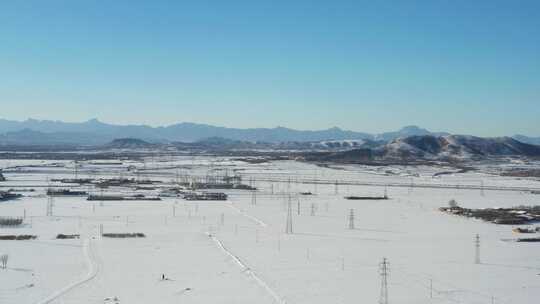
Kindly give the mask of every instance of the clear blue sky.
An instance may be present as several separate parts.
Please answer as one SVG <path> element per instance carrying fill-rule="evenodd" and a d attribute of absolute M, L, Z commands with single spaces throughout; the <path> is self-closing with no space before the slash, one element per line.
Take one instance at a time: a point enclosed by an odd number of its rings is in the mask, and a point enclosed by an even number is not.
<path fill-rule="evenodd" d="M 265 127 L 284 126 L 303 129 L 319 129 L 335 126 L 359 131 L 378 132 L 396 129 L 404 125 L 415 124 L 431 129 L 488 136 L 519 133 L 540 136 L 540 1 L 473 1 L 469 0 L 385 1 L 140 1 L 6 0 L 0 3 L 0 118 L 21 120 L 29 118 L 81 121 L 96 117 L 106 122 L 160 125 L 186 121 L 234 127 Z"/>

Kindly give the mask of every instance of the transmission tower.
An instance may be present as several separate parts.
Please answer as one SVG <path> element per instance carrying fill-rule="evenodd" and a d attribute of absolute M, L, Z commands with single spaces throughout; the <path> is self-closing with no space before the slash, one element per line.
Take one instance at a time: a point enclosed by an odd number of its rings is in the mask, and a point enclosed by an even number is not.
<path fill-rule="evenodd" d="M 479 264 L 481 263 L 480 258 L 480 239 L 479 234 L 476 234 L 475 239 L 475 264 Z"/>
<path fill-rule="evenodd" d="M 256 199 L 257 201 L 256 192 L 257 191 L 252 191 L 251 203 L 252 205 L 256 205 L 257 204 Z"/>
<path fill-rule="evenodd" d="M 355 228 L 354 220 L 355 221 L 354 209 L 350 209 L 348 220 L 348 227 L 350 230 L 354 230 Z"/>
<path fill-rule="evenodd" d="M 318 181 L 317 174 L 317 170 L 315 170 L 314 186 L 314 194 L 318 193 L 317 192 L 317 187 Z"/>
<path fill-rule="evenodd" d="M 287 184 L 287 193 L 290 193 L 291 189 L 291 179 L 289 176 Z"/>
<path fill-rule="evenodd" d="M 54 203 L 53 198 L 52 196 L 48 196 L 47 200 L 46 215 L 48 216 L 52 216 L 53 214 L 53 209 Z"/>
<path fill-rule="evenodd" d="M 380 264 L 381 287 L 380 294 L 379 304 L 388 304 L 388 263 L 386 258 L 383 258 L 383 260 Z"/>
<path fill-rule="evenodd" d="M 485 181 L 481 180 L 481 196 L 485 196 L 484 189 L 484 182 Z"/>
<path fill-rule="evenodd" d="M 100 224 L 99 227 L 99 235 L 102 239 L 104 232 L 103 224 Z"/>
<path fill-rule="evenodd" d="M 292 217 L 292 206 L 290 196 L 289 196 L 287 212 L 286 229 L 286 234 L 293 234 Z"/>
<path fill-rule="evenodd" d="M 101 188 L 100 193 L 101 198 L 100 199 L 100 203 L 99 203 L 102 208 L 103 204 L 103 188 Z"/>
<path fill-rule="evenodd" d="M 74 172 L 75 180 L 79 179 L 78 178 L 78 161 L 74 161 Z"/>

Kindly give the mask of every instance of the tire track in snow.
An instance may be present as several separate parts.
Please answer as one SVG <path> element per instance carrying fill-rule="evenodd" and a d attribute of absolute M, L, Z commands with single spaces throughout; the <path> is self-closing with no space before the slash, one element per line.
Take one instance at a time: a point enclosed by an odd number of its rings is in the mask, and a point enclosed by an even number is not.
<path fill-rule="evenodd" d="M 241 261 L 240 258 L 227 249 L 219 239 L 213 235 L 207 231 L 208 238 L 209 236 L 213 241 L 224 253 L 232 258 L 235 263 L 243 269 L 243 272 L 250 276 L 253 280 L 267 291 L 273 298 L 275 303 L 282 304 L 286 304 L 286 301 L 274 290 L 262 279 L 252 270 Z"/>
<path fill-rule="evenodd" d="M 90 239 L 86 239 L 83 246 L 84 257 L 86 262 L 88 266 L 88 271 L 87 275 L 83 278 L 70 284 L 59 290 L 58 290 L 46 298 L 36 303 L 38 304 L 46 304 L 50 303 L 64 295 L 75 288 L 95 278 L 99 272 L 99 265 L 96 260 L 95 256 L 91 247 L 92 247 L 91 241 Z"/>

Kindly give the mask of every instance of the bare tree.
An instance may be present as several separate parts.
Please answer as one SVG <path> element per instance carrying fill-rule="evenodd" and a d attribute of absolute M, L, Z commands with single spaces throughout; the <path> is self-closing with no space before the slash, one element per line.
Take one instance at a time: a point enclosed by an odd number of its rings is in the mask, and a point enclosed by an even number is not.
<path fill-rule="evenodd" d="M 456 200 L 455 199 L 451 199 L 448 203 L 449 207 L 454 208 L 459 206 Z"/>
<path fill-rule="evenodd" d="M 0 256 L 0 262 L 3 269 L 6 269 L 9 257 L 7 254 L 4 254 Z"/>

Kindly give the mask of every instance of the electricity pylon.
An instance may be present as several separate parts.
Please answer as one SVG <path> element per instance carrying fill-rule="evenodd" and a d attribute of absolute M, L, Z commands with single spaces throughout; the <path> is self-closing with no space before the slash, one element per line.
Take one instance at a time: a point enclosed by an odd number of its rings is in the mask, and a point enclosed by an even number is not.
<path fill-rule="evenodd" d="M 354 230 L 355 228 L 354 219 L 355 221 L 354 209 L 350 209 L 348 220 L 349 220 L 348 227 L 350 230 Z"/>
<path fill-rule="evenodd" d="M 292 206 L 290 196 L 287 204 L 288 206 L 287 211 L 286 230 L 286 234 L 293 234 L 292 217 Z"/>
<path fill-rule="evenodd" d="M 380 264 L 381 287 L 380 294 L 379 304 L 388 304 L 388 263 L 386 258 L 383 258 L 383 260 Z"/>
<path fill-rule="evenodd" d="M 251 203 L 252 205 L 256 205 L 257 203 L 256 191 L 252 191 Z"/>
<path fill-rule="evenodd" d="M 476 234 L 475 239 L 475 264 L 479 264 L 481 263 L 480 258 L 480 239 L 479 234 Z"/>

